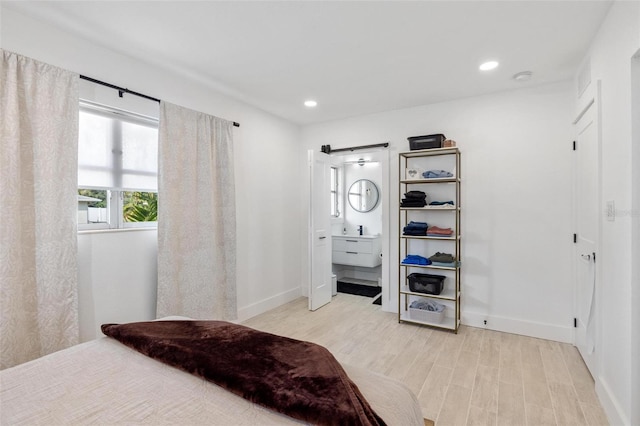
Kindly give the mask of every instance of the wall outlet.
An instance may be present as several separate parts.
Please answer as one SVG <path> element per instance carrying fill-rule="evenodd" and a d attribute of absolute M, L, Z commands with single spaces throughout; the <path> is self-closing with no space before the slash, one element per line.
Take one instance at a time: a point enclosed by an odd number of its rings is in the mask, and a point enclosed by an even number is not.
<path fill-rule="evenodd" d="M 607 201 L 606 206 L 606 219 L 609 221 L 615 221 L 615 214 L 616 216 L 615 207 L 615 202 L 613 201 Z"/>

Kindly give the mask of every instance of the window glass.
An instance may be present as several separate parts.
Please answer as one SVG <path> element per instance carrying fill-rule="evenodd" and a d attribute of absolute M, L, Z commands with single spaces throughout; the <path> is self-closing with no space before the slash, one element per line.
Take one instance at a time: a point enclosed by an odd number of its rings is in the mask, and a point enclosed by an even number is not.
<path fill-rule="evenodd" d="M 123 192 L 123 213 L 125 222 L 157 222 L 157 193 L 153 192 L 143 192 L 136 191 L 132 192 Z"/>
<path fill-rule="evenodd" d="M 109 200 L 109 191 L 105 190 L 79 189 L 78 192 L 78 224 L 108 224 L 109 222 L 108 212 Z"/>
<path fill-rule="evenodd" d="M 157 219 L 157 188 L 158 134 L 157 121 L 125 112 L 82 102 L 79 118 L 78 178 L 78 219 L 79 229 L 138 227 L 146 224 L 154 226 Z"/>
<path fill-rule="evenodd" d="M 84 111 L 80 111 L 78 153 L 78 178 L 79 186 L 83 186 L 109 188 L 114 186 L 114 176 L 112 172 L 114 166 L 113 157 L 113 120 L 102 116 L 88 113 Z"/>
<path fill-rule="evenodd" d="M 157 190 L 158 136 L 158 132 L 157 128 L 152 128 L 148 126 L 135 123 L 122 122 L 122 184 L 123 188 L 130 188 L 152 190 Z"/>

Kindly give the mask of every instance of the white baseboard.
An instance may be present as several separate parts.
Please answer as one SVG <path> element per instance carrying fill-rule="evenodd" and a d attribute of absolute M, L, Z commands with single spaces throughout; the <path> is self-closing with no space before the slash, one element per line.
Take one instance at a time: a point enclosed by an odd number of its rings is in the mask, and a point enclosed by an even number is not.
<path fill-rule="evenodd" d="M 595 379 L 595 387 L 596 393 L 608 419 L 610 425 L 629 425 L 631 424 L 630 420 L 623 411 L 618 401 L 615 397 L 607 383 L 607 382 L 600 377 Z"/>
<path fill-rule="evenodd" d="M 544 339 L 567 343 L 573 343 L 574 337 L 574 332 L 573 327 L 567 326 L 565 327 L 556 325 L 510 318 L 470 312 L 463 312 L 461 319 L 462 324 L 474 327 L 481 328 Z"/>
<path fill-rule="evenodd" d="M 296 299 L 302 296 L 300 286 L 292 289 L 243 307 L 238 308 L 238 323 L 270 310 Z"/>

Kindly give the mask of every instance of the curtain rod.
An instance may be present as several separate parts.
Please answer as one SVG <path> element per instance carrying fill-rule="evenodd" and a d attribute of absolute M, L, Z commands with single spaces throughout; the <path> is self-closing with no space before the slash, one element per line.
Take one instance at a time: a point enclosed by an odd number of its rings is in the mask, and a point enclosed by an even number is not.
<path fill-rule="evenodd" d="M 123 93 L 134 95 L 140 97 L 153 101 L 160 103 L 160 99 L 159 99 L 124 88 L 108 83 L 89 77 L 83 75 L 79 75 L 80 79 L 86 80 L 90 82 L 108 87 L 117 90 L 119 93 L 119 97 L 123 98 Z M 240 127 L 240 124 L 234 121 L 232 126 Z"/>
<path fill-rule="evenodd" d="M 388 142 L 377 144 L 344 148 L 336 149 L 332 149 L 330 145 L 321 145 L 321 152 L 328 154 L 334 153 L 335 152 L 352 151 L 371 148 L 386 147 L 390 146 Z"/>

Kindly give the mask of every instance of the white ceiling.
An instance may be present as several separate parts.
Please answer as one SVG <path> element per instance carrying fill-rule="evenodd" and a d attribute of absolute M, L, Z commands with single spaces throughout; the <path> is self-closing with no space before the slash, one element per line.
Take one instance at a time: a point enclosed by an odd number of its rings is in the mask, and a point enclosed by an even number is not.
<path fill-rule="evenodd" d="M 105 1 L 4 2 L 12 7 L 117 51 L 153 64 L 178 71 L 187 78 L 195 78 L 227 94 L 296 123 L 306 124 L 432 103 L 572 78 L 592 39 L 611 5 L 611 1 L 350 1 L 262 1 L 258 2 L 236 1 L 163 1 L 159 2 Z M 492 72 L 480 73 L 477 65 L 488 59 L 500 60 L 500 67 Z M 533 72 L 533 79 L 526 83 L 515 82 L 510 76 L 525 69 Z M 303 101 L 309 98 L 318 100 L 318 108 L 304 108 Z"/>

